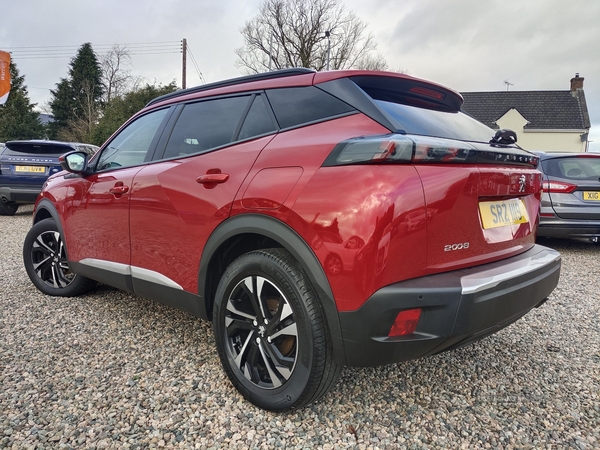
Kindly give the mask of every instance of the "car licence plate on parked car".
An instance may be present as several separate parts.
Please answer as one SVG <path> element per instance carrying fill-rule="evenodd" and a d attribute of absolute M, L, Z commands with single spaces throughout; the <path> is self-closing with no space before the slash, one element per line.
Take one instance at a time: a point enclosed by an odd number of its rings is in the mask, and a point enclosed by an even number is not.
<path fill-rule="evenodd" d="M 586 201 L 600 201 L 600 192 L 586 191 L 584 191 L 583 194 L 583 200 Z"/>
<path fill-rule="evenodd" d="M 526 223 L 529 222 L 525 205 L 522 199 L 513 199 L 501 201 L 480 202 L 479 207 L 483 228 L 487 229 L 510 225 Z"/>
<path fill-rule="evenodd" d="M 15 172 L 39 173 L 44 173 L 45 171 L 45 167 L 39 166 L 15 166 Z"/>

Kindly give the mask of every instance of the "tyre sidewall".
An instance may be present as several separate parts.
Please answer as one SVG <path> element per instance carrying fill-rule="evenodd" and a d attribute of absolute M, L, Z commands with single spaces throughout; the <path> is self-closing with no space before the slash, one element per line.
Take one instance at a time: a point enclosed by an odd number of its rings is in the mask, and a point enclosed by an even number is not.
<path fill-rule="evenodd" d="M 63 288 L 54 288 L 44 283 L 37 275 L 34 269 L 31 254 L 31 250 L 35 241 L 39 235 L 45 232 L 59 232 L 58 228 L 53 219 L 45 219 L 33 225 L 26 236 L 23 247 L 23 255 L 24 265 L 28 275 L 34 285 L 44 294 L 54 296 L 63 296 L 67 297 L 79 295 L 93 287 L 91 280 L 75 274 L 73 279 L 69 285 Z M 64 239 L 61 234 L 61 238 L 64 246 Z"/>
<path fill-rule="evenodd" d="M 229 267 L 221 279 L 216 294 L 215 306 L 213 313 L 213 328 L 218 352 L 225 370 L 231 381 L 244 397 L 254 404 L 264 409 L 275 411 L 280 411 L 292 408 L 297 404 L 302 404 L 305 393 L 313 368 L 314 353 L 313 336 L 314 331 L 310 326 L 305 305 L 302 300 L 302 294 L 291 277 L 261 252 L 242 256 Z M 295 366 L 291 376 L 281 387 L 272 389 L 264 389 L 255 385 L 244 377 L 236 367 L 229 351 L 225 346 L 229 345 L 227 341 L 225 322 L 226 304 L 232 291 L 241 280 L 254 274 L 266 278 L 277 286 L 285 296 L 293 311 L 298 333 L 298 352 Z"/>

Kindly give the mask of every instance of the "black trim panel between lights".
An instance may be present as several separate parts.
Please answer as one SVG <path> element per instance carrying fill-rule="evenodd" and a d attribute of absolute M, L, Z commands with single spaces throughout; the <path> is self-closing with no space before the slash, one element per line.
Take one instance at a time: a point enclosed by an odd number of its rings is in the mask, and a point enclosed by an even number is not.
<path fill-rule="evenodd" d="M 165 100 L 182 96 L 189 94 L 196 93 L 213 89 L 252 82 L 307 74 L 316 73 L 316 70 L 305 68 L 295 68 L 291 69 L 286 69 L 275 71 L 256 74 L 225 80 L 181 90 L 160 96 L 150 101 L 145 107 L 147 107 Z"/>

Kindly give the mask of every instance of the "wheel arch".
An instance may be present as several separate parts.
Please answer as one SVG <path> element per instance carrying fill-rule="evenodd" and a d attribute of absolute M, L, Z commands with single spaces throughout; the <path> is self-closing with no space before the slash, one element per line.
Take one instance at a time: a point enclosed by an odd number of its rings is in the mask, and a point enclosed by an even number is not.
<path fill-rule="evenodd" d="M 323 308 L 331 338 L 335 357 L 339 363 L 345 363 L 341 326 L 333 294 L 324 270 L 316 256 L 305 240 L 286 224 L 269 216 L 257 214 L 242 214 L 228 219 L 216 228 L 207 241 L 201 257 L 198 282 L 198 294 L 200 298 L 200 308 L 203 318 L 211 320 L 215 294 L 219 279 L 229 264 L 243 254 L 254 250 L 277 247 L 286 249 L 300 265 L 312 284 Z"/>
<path fill-rule="evenodd" d="M 59 219 L 59 215 L 53 203 L 46 199 L 42 199 L 37 205 L 33 217 L 33 225 L 45 219 L 50 218 L 54 219 L 62 235 L 62 225 Z"/>

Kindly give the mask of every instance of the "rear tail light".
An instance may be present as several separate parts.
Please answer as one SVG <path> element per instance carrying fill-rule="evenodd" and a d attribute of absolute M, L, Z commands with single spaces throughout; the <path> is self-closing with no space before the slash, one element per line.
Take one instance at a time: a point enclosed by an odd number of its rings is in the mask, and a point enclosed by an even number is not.
<path fill-rule="evenodd" d="M 388 334 L 388 337 L 403 336 L 411 334 L 416 330 L 420 318 L 421 312 L 421 308 L 416 308 L 399 312 Z"/>
<path fill-rule="evenodd" d="M 524 155 L 518 150 L 515 154 L 508 149 L 490 151 L 480 150 L 465 142 L 447 139 L 418 136 L 409 136 L 398 134 L 391 135 L 360 137 L 338 143 L 322 166 L 335 166 L 357 164 L 395 164 L 418 163 L 489 163 L 527 165 L 536 167 L 538 163 L 538 157 L 531 155 Z"/>
<path fill-rule="evenodd" d="M 548 193 L 570 193 L 576 190 L 577 186 L 569 183 L 557 181 L 544 181 L 542 185 L 542 191 Z"/>

